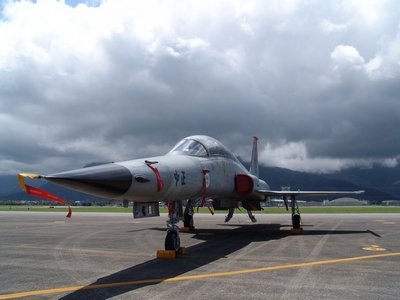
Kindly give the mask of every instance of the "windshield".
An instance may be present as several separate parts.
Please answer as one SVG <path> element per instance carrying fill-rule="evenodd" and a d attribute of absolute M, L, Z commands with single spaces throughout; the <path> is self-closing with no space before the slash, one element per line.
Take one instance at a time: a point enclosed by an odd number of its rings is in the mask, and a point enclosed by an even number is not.
<path fill-rule="evenodd" d="M 183 152 L 188 155 L 194 156 L 198 156 L 207 157 L 208 155 L 207 151 L 203 145 L 199 142 L 191 139 L 185 139 L 181 141 L 170 151 L 173 152 L 177 152 L 175 151 Z"/>
<path fill-rule="evenodd" d="M 179 152 L 187 155 L 205 157 L 223 157 L 231 159 L 237 162 L 239 162 L 235 156 L 224 146 L 218 141 L 208 136 L 198 135 L 188 137 L 180 141 L 169 153 Z"/>

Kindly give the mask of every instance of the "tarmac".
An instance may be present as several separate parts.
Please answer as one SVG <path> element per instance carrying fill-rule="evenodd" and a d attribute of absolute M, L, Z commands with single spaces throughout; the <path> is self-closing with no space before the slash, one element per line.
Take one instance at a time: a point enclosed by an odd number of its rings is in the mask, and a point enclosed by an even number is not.
<path fill-rule="evenodd" d="M 293 236 L 290 231 L 290 215 L 256 215 L 258 222 L 254 224 L 244 215 L 235 215 L 229 223 L 224 223 L 224 215 L 195 215 L 195 231 L 191 233 L 181 233 L 181 245 L 186 247 L 186 254 L 171 260 L 156 259 L 156 250 L 163 249 L 166 227 L 166 216 L 142 219 L 133 219 L 131 214 L 107 213 L 74 213 L 70 220 L 62 213 L 18 212 L 0 212 L 0 299 L 224 299 L 400 299 L 400 214 L 336 214 L 302 215 L 304 233 Z"/>

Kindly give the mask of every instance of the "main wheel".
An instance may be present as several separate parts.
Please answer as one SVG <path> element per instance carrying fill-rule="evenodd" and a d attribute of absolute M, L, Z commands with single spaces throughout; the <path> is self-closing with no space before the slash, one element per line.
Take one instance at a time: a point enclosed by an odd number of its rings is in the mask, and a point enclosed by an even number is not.
<path fill-rule="evenodd" d="M 177 252 L 179 251 L 180 247 L 180 238 L 178 232 L 174 230 L 169 230 L 167 233 L 167 235 L 165 241 L 165 250 L 173 250 Z"/>
<path fill-rule="evenodd" d="M 292 222 L 293 228 L 298 229 L 296 228 L 300 228 L 301 218 L 300 219 L 300 214 L 295 213 L 295 214 L 292 215 Z"/>
<path fill-rule="evenodd" d="M 193 223 L 193 215 L 185 214 L 184 217 L 184 227 L 188 227 L 188 228 L 192 229 L 194 228 Z"/>

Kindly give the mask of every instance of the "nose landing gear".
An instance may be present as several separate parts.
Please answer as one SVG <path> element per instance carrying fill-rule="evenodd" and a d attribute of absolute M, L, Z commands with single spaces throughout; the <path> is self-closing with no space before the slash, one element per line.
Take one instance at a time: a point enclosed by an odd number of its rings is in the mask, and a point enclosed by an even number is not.
<path fill-rule="evenodd" d="M 182 205 L 182 201 L 168 201 L 168 211 L 167 230 L 167 234 L 165 240 L 165 250 L 157 250 L 157 258 L 168 259 L 174 259 L 177 254 L 185 254 L 185 248 L 180 246 L 179 228 L 178 228 L 177 224 L 182 218 L 182 212 L 183 208 Z"/>
<path fill-rule="evenodd" d="M 172 250 L 176 252 L 176 253 L 179 252 L 180 246 L 180 241 L 179 232 L 178 228 L 172 228 L 174 229 L 169 229 L 167 230 L 167 234 L 165 240 L 165 250 L 168 250 L 166 251 Z"/>

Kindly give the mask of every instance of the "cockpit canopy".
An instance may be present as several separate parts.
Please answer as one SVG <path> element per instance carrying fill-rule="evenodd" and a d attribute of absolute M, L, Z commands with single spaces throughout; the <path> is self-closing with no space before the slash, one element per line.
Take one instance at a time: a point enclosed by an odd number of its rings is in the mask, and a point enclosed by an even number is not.
<path fill-rule="evenodd" d="M 191 156 L 206 157 L 223 157 L 238 161 L 236 157 L 223 145 L 215 139 L 208 136 L 197 135 L 185 138 L 176 144 L 176 146 L 168 153 L 178 153 Z"/>

